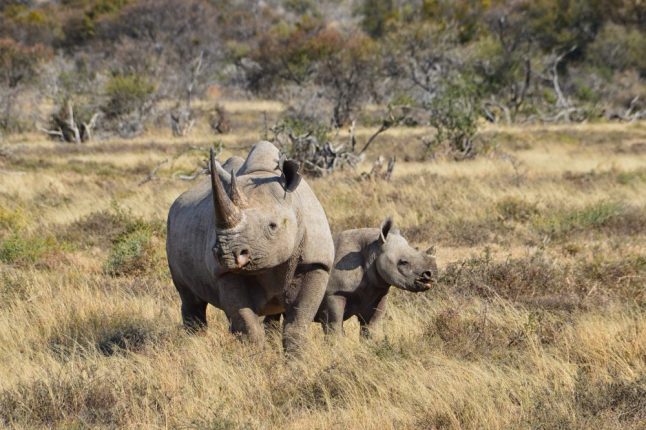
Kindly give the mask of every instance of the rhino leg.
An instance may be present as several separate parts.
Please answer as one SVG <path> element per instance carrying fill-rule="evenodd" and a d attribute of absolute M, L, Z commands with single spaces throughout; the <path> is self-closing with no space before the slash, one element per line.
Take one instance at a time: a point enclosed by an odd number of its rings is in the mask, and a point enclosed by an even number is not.
<path fill-rule="evenodd" d="M 358 316 L 360 327 L 360 335 L 364 338 L 370 338 L 383 318 L 385 312 L 387 301 L 387 297 L 385 294 L 375 306 L 371 308 L 366 312 Z"/>
<path fill-rule="evenodd" d="M 182 302 L 181 309 L 182 318 L 184 327 L 190 332 L 195 332 L 206 328 L 207 324 L 206 315 L 207 302 L 202 300 L 196 296 L 187 288 L 176 286 Z"/>
<path fill-rule="evenodd" d="M 230 323 L 230 331 L 234 334 L 241 334 L 247 336 L 249 340 L 255 343 L 260 343 L 264 341 L 264 330 L 262 326 L 258 315 L 254 309 L 253 302 L 247 290 L 244 286 L 237 284 L 231 284 L 227 283 L 227 285 L 221 285 L 220 303 L 222 308 L 226 313 Z"/>
<path fill-rule="evenodd" d="M 314 319 L 321 303 L 329 277 L 329 272 L 321 268 L 315 268 L 303 274 L 301 286 L 296 297 L 291 303 L 284 314 L 283 335 L 283 346 L 287 354 L 298 353 L 306 339 L 306 333 L 309 325 Z"/>
<path fill-rule="evenodd" d="M 346 298 L 342 296 L 326 295 L 323 300 L 321 308 L 321 312 L 317 315 L 317 319 L 321 324 L 325 334 L 338 334 L 343 335 L 343 324 L 346 301 Z"/>

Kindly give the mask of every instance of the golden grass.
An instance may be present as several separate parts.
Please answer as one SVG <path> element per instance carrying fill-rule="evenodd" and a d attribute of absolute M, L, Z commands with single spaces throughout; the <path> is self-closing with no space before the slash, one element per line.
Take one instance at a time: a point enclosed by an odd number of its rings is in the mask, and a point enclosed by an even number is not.
<path fill-rule="evenodd" d="M 312 324 L 309 344 L 301 360 L 284 360 L 279 334 L 271 331 L 266 347 L 256 348 L 229 335 L 224 313 L 209 307 L 209 331 L 190 337 L 180 327 L 179 301 L 163 259 L 163 224 L 170 202 L 191 184 L 176 177 L 195 168 L 205 155 L 201 150 L 184 152 L 187 145 L 205 146 L 217 138 L 203 133 L 192 138 L 174 139 L 160 131 L 129 141 L 98 141 L 75 149 L 31 135 L 12 137 L 3 145 L 12 155 L 0 158 L 0 426 L 14 428 L 374 428 L 501 429 L 572 428 L 641 429 L 646 417 L 646 152 L 624 150 L 645 137 L 644 124 L 610 124 L 486 128 L 484 132 L 501 142 L 493 152 L 462 163 L 445 159 L 403 162 L 403 155 L 419 154 L 421 129 L 397 129 L 380 136 L 359 170 L 367 170 L 377 154 L 390 155 L 394 146 L 402 152 L 391 183 L 360 180 L 356 171 L 309 180 L 322 201 L 334 230 L 375 225 L 391 213 L 414 245 L 437 244 L 441 280 L 435 290 L 421 296 L 394 290 L 382 331 L 371 341 L 360 341 L 356 321 L 346 322 L 346 338 L 328 339 Z M 248 131 L 224 137 L 225 155 L 240 154 L 260 134 Z M 227 109 L 244 116 L 278 107 L 227 105 Z M 151 182 L 140 182 L 163 159 L 168 159 Z"/>

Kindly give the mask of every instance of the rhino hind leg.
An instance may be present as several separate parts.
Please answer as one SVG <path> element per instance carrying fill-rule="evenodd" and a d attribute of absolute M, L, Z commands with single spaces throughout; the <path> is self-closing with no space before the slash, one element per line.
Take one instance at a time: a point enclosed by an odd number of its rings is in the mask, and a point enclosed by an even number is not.
<path fill-rule="evenodd" d="M 346 298 L 342 296 L 329 295 L 324 297 L 322 304 L 316 319 L 317 322 L 321 323 L 324 333 L 327 335 L 343 334 L 343 325 L 346 301 Z"/>
<path fill-rule="evenodd" d="M 207 326 L 206 314 L 207 302 L 200 299 L 187 289 L 183 288 L 177 287 L 182 302 L 181 309 L 183 324 L 186 330 L 192 333 L 200 331 L 206 328 Z"/>

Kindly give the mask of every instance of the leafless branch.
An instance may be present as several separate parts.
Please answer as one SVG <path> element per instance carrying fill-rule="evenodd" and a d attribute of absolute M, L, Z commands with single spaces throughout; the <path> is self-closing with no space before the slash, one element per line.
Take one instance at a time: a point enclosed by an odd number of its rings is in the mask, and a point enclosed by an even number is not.
<path fill-rule="evenodd" d="M 165 159 L 156 165 L 151 171 L 138 185 L 140 186 L 146 183 L 155 179 L 156 175 L 158 171 L 164 164 L 168 163 L 169 159 Z"/>

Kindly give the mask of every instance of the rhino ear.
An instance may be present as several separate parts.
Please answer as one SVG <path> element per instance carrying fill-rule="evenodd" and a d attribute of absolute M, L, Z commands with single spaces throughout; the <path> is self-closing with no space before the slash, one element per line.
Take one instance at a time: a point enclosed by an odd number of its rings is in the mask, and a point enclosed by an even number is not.
<path fill-rule="evenodd" d="M 285 187 L 286 191 L 293 192 L 298 186 L 302 178 L 299 172 L 300 167 L 299 163 L 293 160 L 285 160 L 282 166 L 282 170 L 285 178 Z"/>
<path fill-rule="evenodd" d="M 387 237 L 394 225 L 394 223 L 391 217 L 387 217 L 384 221 L 381 226 L 380 230 L 380 242 L 385 243 L 387 239 Z"/>
<path fill-rule="evenodd" d="M 436 247 L 433 245 L 432 244 L 425 252 L 425 254 L 428 256 L 435 256 L 436 251 Z"/>

